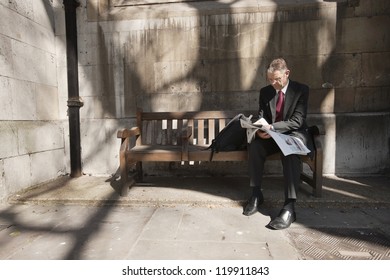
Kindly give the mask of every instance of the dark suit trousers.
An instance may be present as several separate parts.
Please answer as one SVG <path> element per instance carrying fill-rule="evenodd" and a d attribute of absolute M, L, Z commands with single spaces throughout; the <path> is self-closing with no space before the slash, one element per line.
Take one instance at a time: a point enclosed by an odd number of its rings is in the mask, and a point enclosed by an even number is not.
<path fill-rule="evenodd" d="M 283 156 L 279 148 L 273 139 L 263 139 L 256 137 L 248 146 L 249 171 L 250 181 L 250 187 L 261 186 L 264 169 L 264 166 L 267 156 L 277 153 L 281 153 L 282 167 L 283 165 L 284 185 L 285 199 L 295 199 L 297 198 L 296 194 L 300 184 L 301 162 L 300 157 L 296 155 Z"/>

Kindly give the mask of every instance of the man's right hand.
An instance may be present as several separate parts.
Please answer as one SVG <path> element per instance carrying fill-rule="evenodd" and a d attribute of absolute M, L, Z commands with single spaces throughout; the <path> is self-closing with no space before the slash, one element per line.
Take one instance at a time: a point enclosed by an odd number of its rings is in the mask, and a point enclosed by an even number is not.
<path fill-rule="evenodd" d="M 272 137 L 266 132 L 259 130 L 257 132 L 258 137 L 264 139 L 268 139 Z"/>

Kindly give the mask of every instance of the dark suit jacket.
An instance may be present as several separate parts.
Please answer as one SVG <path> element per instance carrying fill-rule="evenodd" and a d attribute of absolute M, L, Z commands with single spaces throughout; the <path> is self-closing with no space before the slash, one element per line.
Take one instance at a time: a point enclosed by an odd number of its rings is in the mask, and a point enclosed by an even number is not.
<path fill-rule="evenodd" d="M 264 87 L 260 90 L 259 101 L 259 117 L 262 117 L 266 119 L 268 123 L 272 124 L 276 131 L 281 133 L 293 135 L 301 139 L 312 152 L 314 149 L 312 138 L 308 131 L 308 127 L 306 121 L 307 110 L 308 106 L 309 86 L 290 80 L 285 96 L 285 100 L 283 114 L 283 121 L 275 122 L 276 112 L 276 103 L 278 96 L 275 89 L 271 85 Z"/>

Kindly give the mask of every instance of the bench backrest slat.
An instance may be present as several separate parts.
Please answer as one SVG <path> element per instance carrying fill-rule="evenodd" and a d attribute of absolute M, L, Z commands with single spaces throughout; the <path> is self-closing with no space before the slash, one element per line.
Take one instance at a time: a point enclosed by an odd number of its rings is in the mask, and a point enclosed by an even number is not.
<path fill-rule="evenodd" d="M 141 112 L 137 114 L 137 118 L 138 126 L 142 128 L 141 139 L 138 140 L 137 144 L 152 145 L 177 145 L 180 140 L 180 134 L 183 129 L 188 127 L 192 127 L 192 133 L 188 143 L 192 144 L 203 145 L 210 145 L 212 141 L 216 136 L 225 126 L 230 120 L 240 113 L 249 116 L 251 112 L 225 111 L 203 111 L 201 112 Z"/>
<path fill-rule="evenodd" d="M 215 124 L 215 120 L 209 119 L 208 122 L 208 136 L 209 142 L 206 144 L 211 144 L 212 139 L 214 139 L 216 135 L 215 130 L 216 129 Z"/>

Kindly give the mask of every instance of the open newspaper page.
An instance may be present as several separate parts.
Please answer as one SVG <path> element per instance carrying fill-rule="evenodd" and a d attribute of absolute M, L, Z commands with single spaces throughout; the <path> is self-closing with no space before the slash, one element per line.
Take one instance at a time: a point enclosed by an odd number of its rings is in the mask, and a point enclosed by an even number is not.
<path fill-rule="evenodd" d="M 249 144 L 255 137 L 256 133 L 259 129 L 268 133 L 272 137 L 279 147 L 285 156 L 292 154 L 296 154 L 305 155 L 309 153 L 310 151 L 304 144 L 301 139 L 288 135 L 283 134 L 270 130 L 264 128 L 264 125 L 268 125 L 268 122 L 263 118 L 262 118 L 252 124 L 251 119 L 251 115 L 249 118 L 241 117 L 240 121 L 242 127 L 247 129 L 247 140 Z"/>

